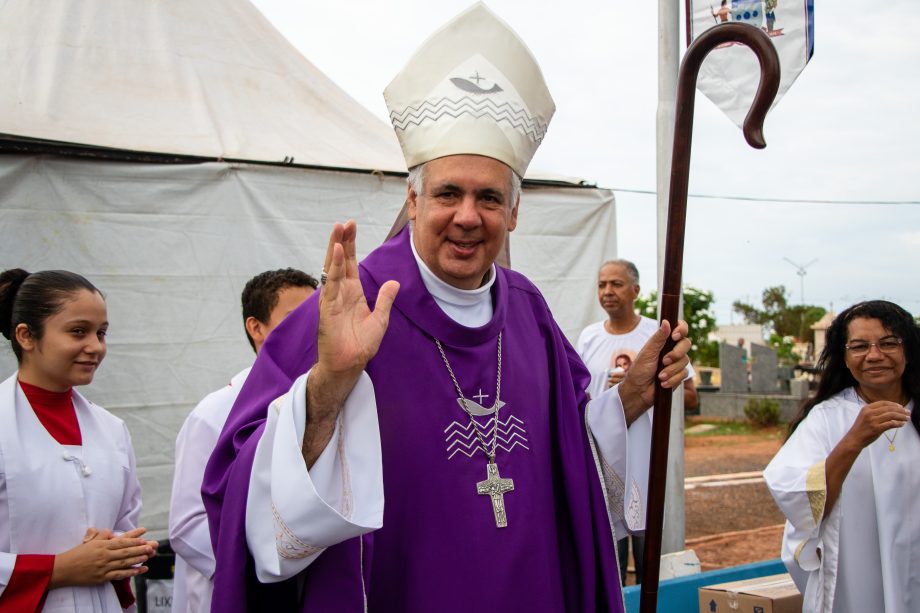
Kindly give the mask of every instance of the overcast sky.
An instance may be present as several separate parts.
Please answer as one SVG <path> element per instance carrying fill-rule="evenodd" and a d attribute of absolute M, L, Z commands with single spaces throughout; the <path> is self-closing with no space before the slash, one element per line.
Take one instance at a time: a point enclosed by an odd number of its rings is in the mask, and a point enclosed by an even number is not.
<path fill-rule="evenodd" d="M 737 127 L 703 95 L 697 97 L 690 194 L 812 200 L 910 201 L 914 204 L 779 204 L 690 197 L 683 282 L 714 292 L 719 323 L 741 323 L 730 307 L 734 299 L 758 303 L 764 287 L 785 284 L 794 303 L 800 302 L 800 278 L 788 260 L 808 265 L 804 279 L 804 301 L 838 311 L 859 300 L 886 298 L 920 314 L 920 119 L 920 12 L 915 1 L 816 0 L 815 57 L 765 121 L 766 150 L 750 150 Z M 558 109 L 532 168 L 582 178 L 617 191 L 618 255 L 635 261 L 643 275 L 643 293 L 656 287 L 656 198 L 620 190 L 655 190 L 655 121 L 657 101 L 657 4 L 649 0 L 568 0 L 492 0 L 487 4 L 522 36 L 540 63 Z M 428 35 L 471 3 L 467 0 L 368 0 L 328 1 L 252 0 L 297 49 L 363 105 L 385 120 L 387 115 L 381 92 Z"/>

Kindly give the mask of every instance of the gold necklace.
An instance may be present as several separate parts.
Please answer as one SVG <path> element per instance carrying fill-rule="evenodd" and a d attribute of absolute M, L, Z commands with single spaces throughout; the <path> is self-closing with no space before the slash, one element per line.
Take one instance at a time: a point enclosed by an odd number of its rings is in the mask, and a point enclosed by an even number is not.
<path fill-rule="evenodd" d="M 884 431 L 882 434 L 889 443 L 888 448 L 889 452 L 895 452 L 896 448 L 894 442 L 898 434 L 899 428 L 891 428 L 894 430 L 894 434 L 889 437 L 888 435 L 888 431 Z M 864 404 L 871 404 L 868 398 L 863 394 L 861 390 L 857 389 L 857 394 L 860 399 L 863 400 Z M 901 406 L 906 406 L 906 404 L 910 402 L 909 397 L 906 403 L 901 403 Z"/>
<path fill-rule="evenodd" d="M 899 430 L 895 429 L 894 435 L 890 437 L 888 436 L 887 431 L 882 433 L 889 442 L 888 448 L 889 452 L 895 452 L 895 446 L 894 441 L 897 435 L 898 431 Z"/>

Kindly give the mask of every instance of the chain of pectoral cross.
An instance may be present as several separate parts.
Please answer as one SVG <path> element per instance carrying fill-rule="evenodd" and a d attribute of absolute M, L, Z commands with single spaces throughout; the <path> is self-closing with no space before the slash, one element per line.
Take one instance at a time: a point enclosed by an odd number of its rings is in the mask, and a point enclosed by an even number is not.
<path fill-rule="evenodd" d="M 497 365 L 496 388 L 496 398 L 493 406 L 491 451 L 481 434 L 480 429 L 469 406 L 445 353 L 442 345 L 438 339 L 434 339 L 438 349 L 461 401 L 461 405 L 468 416 L 481 448 L 487 457 L 490 463 L 494 463 L 497 446 L 498 420 L 499 416 L 502 361 L 502 334 L 500 331 L 497 342 Z"/>
<path fill-rule="evenodd" d="M 477 483 L 477 493 L 481 495 L 488 495 L 491 500 L 497 528 L 507 527 L 507 517 L 504 505 L 504 494 L 514 489 L 513 479 L 501 478 L 495 459 L 496 454 L 499 420 L 502 360 L 502 335 L 500 331 L 497 342 L 497 360 L 496 397 L 493 405 L 491 450 L 486 443 L 449 362 L 444 351 L 443 347 L 438 339 L 434 339 L 443 360 L 460 399 L 462 407 L 469 417 L 472 427 L 479 444 L 488 460 L 486 480 Z M 480 399 L 482 394 L 480 389 Z"/>

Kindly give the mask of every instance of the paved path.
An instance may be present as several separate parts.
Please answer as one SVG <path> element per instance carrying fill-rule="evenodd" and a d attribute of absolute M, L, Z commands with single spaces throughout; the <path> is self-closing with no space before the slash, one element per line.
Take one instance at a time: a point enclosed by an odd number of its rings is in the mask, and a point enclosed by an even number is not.
<path fill-rule="evenodd" d="M 689 477 L 685 478 L 685 490 L 691 490 L 701 487 L 721 487 L 759 483 L 763 481 L 763 475 L 762 471 L 751 471 L 747 472 Z"/>

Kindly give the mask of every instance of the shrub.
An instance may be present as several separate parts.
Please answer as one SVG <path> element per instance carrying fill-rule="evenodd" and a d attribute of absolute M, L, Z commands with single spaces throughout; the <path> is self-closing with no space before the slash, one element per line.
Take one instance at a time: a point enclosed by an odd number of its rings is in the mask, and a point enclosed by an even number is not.
<path fill-rule="evenodd" d="M 746 403 L 744 407 L 744 413 L 747 419 L 756 427 L 763 427 L 774 426 L 778 424 L 780 420 L 780 407 L 777 401 L 767 398 L 750 398 Z"/>

